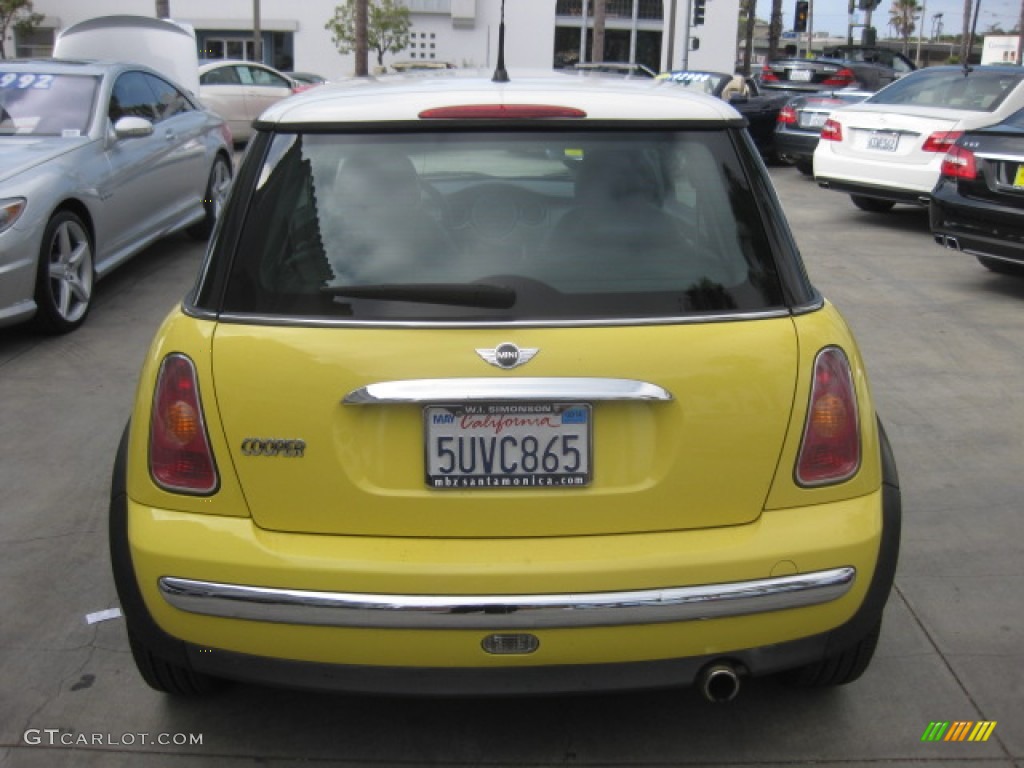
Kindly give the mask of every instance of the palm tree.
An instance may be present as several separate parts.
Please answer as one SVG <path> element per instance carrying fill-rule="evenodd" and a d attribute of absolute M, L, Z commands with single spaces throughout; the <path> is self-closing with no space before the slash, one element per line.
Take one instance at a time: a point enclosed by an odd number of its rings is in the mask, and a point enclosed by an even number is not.
<path fill-rule="evenodd" d="M 890 10 L 890 24 L 903 41 L 903 55 L 909 55 L 909 39 L 916 28 L 916 19 L 921 11 L 921 7 L 916 0 L 893 0 Z"/>
<path fill-rule="evenodd" d="M 971 44 L 970 38 L 972 7 L 973 5 L 972 0 L 964 0 L 963 21 L 963 28 L 961 42 L 961 62 L 966 66 L 969 61 L 970 48 Z"/>
<path fill-rule="evenodd" d="M 779 42 L 782 30 L 782 0 L 772 0 L 772 6 L 769 24 L 769 47 L 767 60 L 777 59 Z"/>

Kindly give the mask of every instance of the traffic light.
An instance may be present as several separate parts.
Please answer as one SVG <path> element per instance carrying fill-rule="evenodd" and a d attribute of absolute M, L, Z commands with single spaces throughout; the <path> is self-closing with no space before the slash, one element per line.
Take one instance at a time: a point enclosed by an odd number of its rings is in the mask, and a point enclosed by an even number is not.
<path fill-rule="evenodd" d="M 794 31 L 799 32 L 807 31 L 809 0 L 797 0 L 795 8 Z"/>
<path fill-rule="evenodd" d="M 692 26 L 698 26 L 705 24 L 705 13 L 707 0 L 692 0 L 693 4 L 692 19 Z"/>

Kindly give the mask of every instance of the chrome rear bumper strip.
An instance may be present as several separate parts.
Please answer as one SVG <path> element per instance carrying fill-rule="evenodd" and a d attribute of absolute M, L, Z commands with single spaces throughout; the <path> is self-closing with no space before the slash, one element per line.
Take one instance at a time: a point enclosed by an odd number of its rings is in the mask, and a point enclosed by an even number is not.
<path fill-rule="evenodd" d="M 159 579 L 159 590 L 168 603 L 182 611 L 225 618 L 304 625 L 371 628 L 500 630 L 634 625 L 720 618 L 811 606 L 839 599 L 851 589 L 857 573 L 853 566 L 810 573 L 724 584 L 601 593 L 522 595 L 460 595 L 450 596 L 361 594 L 270 588 L 218 583 L 165 576 Z"/>

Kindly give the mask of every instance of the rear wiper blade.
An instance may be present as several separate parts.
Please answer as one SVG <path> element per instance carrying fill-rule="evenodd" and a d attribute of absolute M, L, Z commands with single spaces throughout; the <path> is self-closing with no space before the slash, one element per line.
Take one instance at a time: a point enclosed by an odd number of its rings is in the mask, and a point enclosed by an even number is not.
<path fill-rule="evenodd" d="M 389 301 L 399 301 L 501 309 L 511 308 L 516 302 L 517 295 L 514 289 L 496 285 L 465 283 L 426 283 L 424 284 L 388 284 L 329 286 L 322 288 L 323 292 L 331 296 Z"/>

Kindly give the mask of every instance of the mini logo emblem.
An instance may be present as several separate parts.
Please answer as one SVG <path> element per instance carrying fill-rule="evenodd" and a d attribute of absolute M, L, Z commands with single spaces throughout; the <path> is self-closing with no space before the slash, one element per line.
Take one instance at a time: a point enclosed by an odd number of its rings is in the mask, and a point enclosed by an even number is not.
<path fill-rule="evenodd" d="M 479 348 L 475 350 L 480 357 L 490 364 L 503 369 L 512 369 L 527 363 L 540 351 L 536 348 L 519 348 L 515 343 L 505 342 L 492 349 L 483 349 Z"/>

